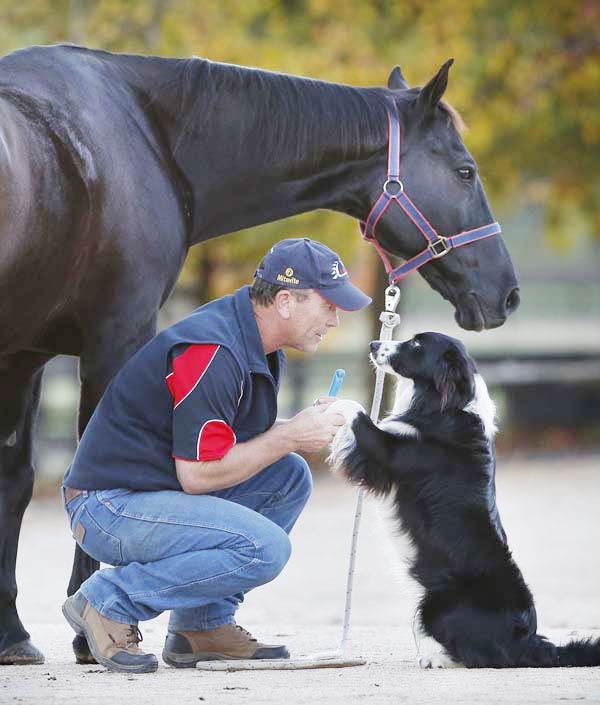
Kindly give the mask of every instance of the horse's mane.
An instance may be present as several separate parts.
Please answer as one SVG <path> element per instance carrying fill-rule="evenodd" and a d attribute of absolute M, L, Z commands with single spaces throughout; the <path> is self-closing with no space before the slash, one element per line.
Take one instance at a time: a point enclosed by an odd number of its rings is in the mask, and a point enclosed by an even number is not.
<path fill-rule="evenodd" d="M 239 141 L 254 145 L 256 153 L 264 156 L 276 154 L 278 160 L 290 164 L 307 165 L 308 156 L 322 163 L 325 150 L 337 162 L 361 158 L 385 147 L 387 143 L 387 112 L 391 93 L 385 88 L 361 88 L 319 80 L 235 65 L 215 62 L 196 57 L 176 60 L 175 71 L 169 75 L 169 86 L 162 85 L 155 88 L 155 96 L 165 89 L 178 101 L 181 120 L 174 151 L 212 120 L 223 120 L 223 110 L 243 110 L 243 119 L 239 121 Z M 445 116 L 448 127 L 453 126 L 460 134 L 464 129 L 464 123 L 459 113 L 443 99 L 437 107 Z M 399 104 L 416 100 L 420 87 L 404 90 L 394 97 Z M 236 104 L 236 95 L 243 94 L 244 100 Z"/>
<path fill-rule="evenodd" d="M 447 116 L 447 123 L 453 125 L 456 130 L 461 134 L 465 132 L 466 128 L 466 125 L 460 113 L 450 104 L 444 100 L 441 100 L 437 107 Z"/>
<path fill-rule="evenodd" d="M 342 160 L 358 158 L 383 147 L 387 140 L 387 122 L 386 111 L 388 104 L 384 88 L 359 88 L 313 79 L 210 61 L 194 57 L 180 61 L 175 79 L 183 113 L 189 117 L 183 122 L 177 143 L 181 145 L 189 135 L 211 120 L 225 105 L 234 108 L 230 98 L 243 91 L 245 100 L 239 104 L 242 111 L 240 142 L 250 137 L 262 155 L 277 154 L 278 158 L 289 163 L 306 163 L 307 154 L 323 159 L 315 147 L 334 148 L 333 159 Z"/>

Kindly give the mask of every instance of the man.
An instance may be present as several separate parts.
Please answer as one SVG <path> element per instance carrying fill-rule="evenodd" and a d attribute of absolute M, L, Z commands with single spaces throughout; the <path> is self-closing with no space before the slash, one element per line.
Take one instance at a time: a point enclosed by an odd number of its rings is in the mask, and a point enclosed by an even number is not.
<path fill-rule="evenodd" d="M 234 622 L 234 615 L 246 592 L 277 577 L 290 556 L 288 535 L 310 495 L 311 477 L 307 464 L 295 451 L 317 452 L 328 444 L 344 421 L 343 415 L 327 411 L 332 399 L 324 398 L 287 421 L 276 420 L 277 396 L 286 347 L 314 353 L 326 332 L 339 324 L 337 309 L 358 310 L 369 304 L 371 299 L 352 285 L 338 255 L 320 243 L 304 238 L 283 240 L 270 250 L 257 270 L 254 284 L 206 305 L 164 331 L 133 356 L 108 387 L 85 432 L 64 481 L 64 500 L 76 541 L 89 555 L 114 567 L 95 572 L 63 606 L 63 614 L 77 633 L 85 635 L 95 660 L 113 671 L 151 672 L 157 669 L 157 656 L 140 651 L 138 622 L 172 610 L 162 660 L 176 667 L 193 667 L 199 660 L 237 658 L 289 658 L 287 647 L 261 644 Z"/>

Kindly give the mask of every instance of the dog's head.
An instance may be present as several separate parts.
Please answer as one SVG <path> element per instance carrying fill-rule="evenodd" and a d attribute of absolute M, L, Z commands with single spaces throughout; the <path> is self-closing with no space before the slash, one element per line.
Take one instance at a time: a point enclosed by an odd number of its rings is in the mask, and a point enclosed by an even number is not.
<path fill-rule="evenodd" d="M 441 411 L 448 409 L 462 409 L 474 400 L 476 389 L 476 369 L 474 363 L 459 340 L 439 333 L 424 332 L 405 342 L 388 341 L 390 342 L 374 341 L 370 343 L 370 357 L 375 365 L 394 375 L 412 380 L 417 390 L 439 397 L 439 407 Z"/>

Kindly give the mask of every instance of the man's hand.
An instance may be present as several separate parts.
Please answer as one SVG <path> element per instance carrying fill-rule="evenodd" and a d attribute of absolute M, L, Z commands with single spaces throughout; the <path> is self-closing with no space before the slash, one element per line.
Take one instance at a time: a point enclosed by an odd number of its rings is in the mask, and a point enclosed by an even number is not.
<path fill-rule="evenodd" d="M 292 439 L 297 450 L 312 453 L 320 451 L 332 441 L 338 430 L 346 423 L 343 414 L 328 411 L 335 398 L 322 398 L 329 400 L 314 406 L 309 407 L 301 411 L 285 423 L 285 429 Z"/>
<path fill-rule="evenodd" d="M 315 406 L 330 405 L 338 399 L 338 397 L 324 396 L 325 397 L 320 397 L 315 400 L 313 404 Z"/>

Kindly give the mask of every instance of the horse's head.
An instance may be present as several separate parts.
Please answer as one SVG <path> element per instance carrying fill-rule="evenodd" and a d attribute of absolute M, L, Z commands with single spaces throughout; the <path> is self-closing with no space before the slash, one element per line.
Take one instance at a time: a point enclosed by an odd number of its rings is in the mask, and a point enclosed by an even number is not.
<path fill-rule="evenodd" d="M 400 178 L 406 193 L 440 236 L 448 237 L 489 224 L 494 220 L 473 158 L 464 145 L 460 135 L 461 120 L 453 109 L 441 100 L 447 84 L 450 59 L 422 90 L 409 88 L 399 68 L 393 70 L 388 82 L 389 96 L 397 104 L 401 133 Z M 506 247 L 499 234 L 454 249 L 422 266 L 420 272 L 431 286 L 454 305 L 456 322 L 464 329 L 478 330 L 500 326 L 519 305 L 519 291 L 513 266 Z M 376 238 L 387 251 L 408 259 L 423 251 L 427 244 L 422 234 L 403 210 L 395 203 L 388 208 L 377 224 Z M 382 158 L 370 174 L 369 199 L 372 204 L 377 200 L 386 177 L 386 166 Z"/>

